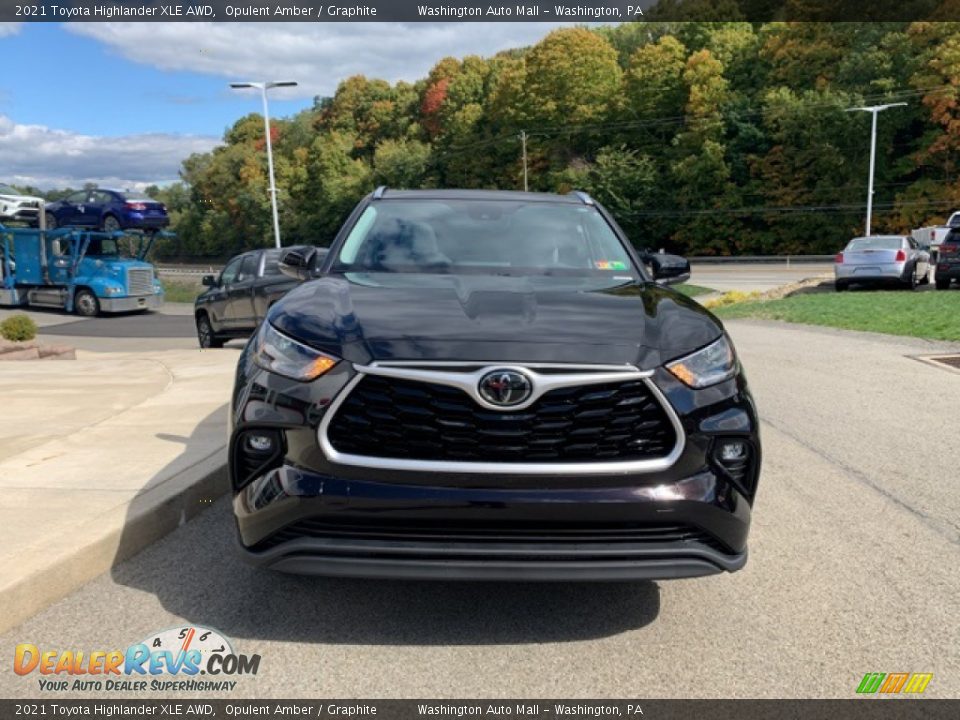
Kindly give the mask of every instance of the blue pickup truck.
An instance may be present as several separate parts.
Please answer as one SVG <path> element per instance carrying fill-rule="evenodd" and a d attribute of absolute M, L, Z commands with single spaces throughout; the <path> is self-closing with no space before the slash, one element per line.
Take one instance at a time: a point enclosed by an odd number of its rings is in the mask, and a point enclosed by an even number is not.
<path fill-rule="evenodd" d="M 144 260 L 157 234 L 109 233 L 73 228 L 49 230 L 30 228 L 10 228 L 0 225 L 0 306 L 58 308 L 84 316 L 159 308 L 163 302 L 163 290 L 152 265 Z"/>

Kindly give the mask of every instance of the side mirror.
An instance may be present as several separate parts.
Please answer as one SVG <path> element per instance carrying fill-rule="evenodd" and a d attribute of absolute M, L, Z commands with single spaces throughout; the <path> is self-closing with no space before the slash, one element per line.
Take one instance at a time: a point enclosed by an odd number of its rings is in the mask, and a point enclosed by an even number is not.
<path fill-rule="evenodd" d="M 687 259 L 677 255 L 652 253 L 645 258 L 650 262 L 655 280 L 664 284 L 673 284 L 685 282 L 690 279 L 690 265 Z"/>
<path fill-rule="evenodd" d="M 203 286 L 208 287 L 216 287 L 218 284 L 216 276 L 212 275 L 206 275 L 202 277 L 201 282 Z"/>
<path fill-rule="evenodd" d="M 305 281 L 311 278 L 311 270 L 316 250 L 300 251 L 302 250 L 288 250 L 281 258 L 279 265 L 280 271 L 285 275 L 299 281 Z"/>

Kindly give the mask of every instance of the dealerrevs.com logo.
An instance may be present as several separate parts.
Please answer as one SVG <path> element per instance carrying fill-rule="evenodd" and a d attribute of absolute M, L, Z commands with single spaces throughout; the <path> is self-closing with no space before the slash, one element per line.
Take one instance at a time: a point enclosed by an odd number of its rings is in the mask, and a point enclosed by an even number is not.
<path fill-rule="evenodd" d="M 63 650 L 42 648 L 30 643 L 20 643 L 15 647 L 14 672 L 23 677 L 36 676 L 40 691 L 52 692 L 74 691 L 118 692 L 233 691 L 239 682 L 232 678 L 257 674 L 262 656 L 237 654 L 228 639 L 216 630 L 197 626 L 187 626 L 155 633 L 123 650 Z"/>

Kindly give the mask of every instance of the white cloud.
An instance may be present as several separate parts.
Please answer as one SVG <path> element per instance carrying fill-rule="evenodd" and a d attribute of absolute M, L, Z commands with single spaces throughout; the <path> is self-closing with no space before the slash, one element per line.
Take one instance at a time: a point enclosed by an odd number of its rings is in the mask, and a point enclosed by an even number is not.
<path fill-rule="evenodd" d="M 491 55 L 501 50 L 533 44 L 559 23 L 243 23 L 71 23 L 64 26 L 68 31 L 101 41 L 128 59 L 167 70 L 198 72 L 235 80 L 267 80 L 294 79 L 301 85 L 285 92 L 287 97 L 308 97 L 333 94 L 339 81 L 356 73 L 392 81 L 422 78 L 437 61 L 446 56 Z"/>
<path fill-rule="evenodd" d="M 18 34 L 22 27 L 23 23 L 19 22 L 0 22 L 0 37 L 4 37 Z"/>
<path fill-rule="evenodd" d="M 207 152 L 221 141 L 216 138 L 199 136 L 155 133 L 112 137 L 84 135 L 39 125 L 18 124 L 5 115 L 0 115 L 0 166 L 4 173 L 3 181 L 18 184 L 31 184 L 42 188 L 79 186 L 86 182 L 94 182 L 104 186 L 139 189 L 153 183 L 161 184 L 176 180 L 182 160 L 194 152 Z"/>

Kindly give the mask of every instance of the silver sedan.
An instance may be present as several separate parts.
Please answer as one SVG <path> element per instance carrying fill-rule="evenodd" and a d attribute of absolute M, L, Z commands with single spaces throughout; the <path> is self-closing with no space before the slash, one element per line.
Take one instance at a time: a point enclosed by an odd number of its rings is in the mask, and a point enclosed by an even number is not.
<path fill-rule="evenodd" d="M 884 235 L 854 238 L 835 258 L 835 287 L 837 291 L 843 291 L 853 284 L 895 284 L 914 290 L 917 284 L 929 284 L 930 254 L 912 238 L 905 236 Z"/>

